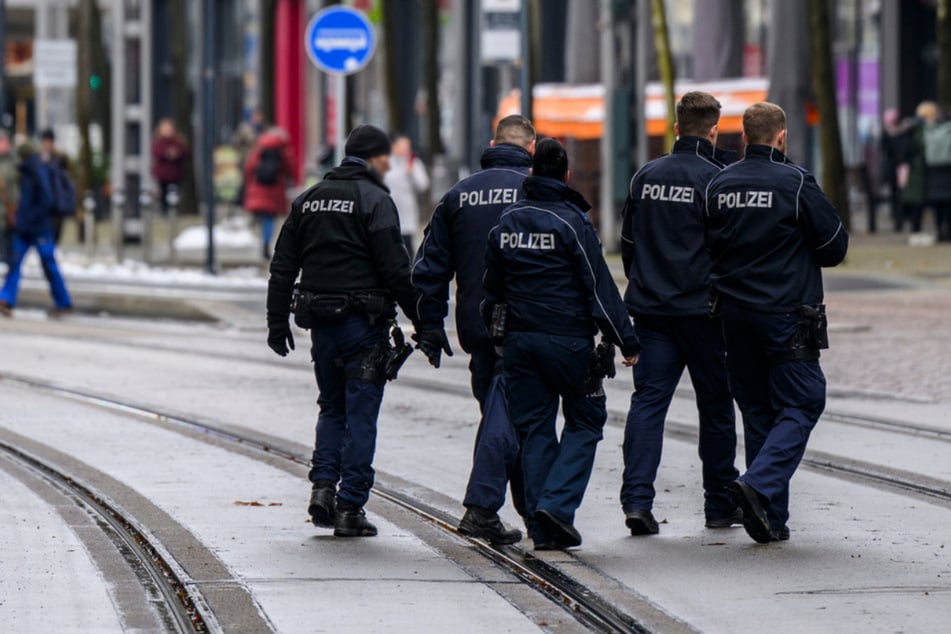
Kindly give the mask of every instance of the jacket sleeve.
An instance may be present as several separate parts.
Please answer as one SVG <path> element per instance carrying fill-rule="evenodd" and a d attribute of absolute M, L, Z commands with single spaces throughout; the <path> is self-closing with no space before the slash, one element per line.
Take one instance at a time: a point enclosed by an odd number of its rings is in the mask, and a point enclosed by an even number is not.
<path fill-rule="evenodd" d="M 627 198 L 622 211 L 621 245 L 621 253 L 625 276 L 629 276 L 634 256 L 635 248 L 635 244 L 633 238 L 633 222 L 636 209 L 636 203 L 630 193 Z"/>
<path fill-rule="evenodd" d="M 412 270 L 412 283 L 421 294 L 419 302 L 419 315 L 421 323 L 434 327 L 441 327 L 448 312 L 449 284 L 455 273 L 452 258 L 451 211 L 448 206 L 449 194 L 446 194 L 435 209 L 431 220 L 425 231 L 423 241 L 415 258 Z"/>
<path fill-rule="evenodd" d="M 299 203 L 295 201 L 288 216 L 283 225 L 278 238 L 270 266 L 270 275 L 268 283 L 267 304 L 267 320 L 269 327 L 286 324 L 290 314 L 290 305 L 294 284 L 301 268 L 300 253 L 297 237 L 297 227 L 300 215 L 299 208 Z"/>
<path fill-rule="evenodd" d="M 624 357 L 632 357 L 640 351 L 640 345 L 627 310 L 608 266 L 602 254 L 602 247 L 592 226 L 585 221 L 578 232 L 578 240 L 574 242 L 575 257 L 580 276 L 590 295 L 590 314 L 604 336 L 620 348 Z"/>
<path fill-rule="evenodd" d="M 812 175 L 804 173 L 804 180 L 799 199 L 799 208 L 800 218 L 808 244 L 812 247 L 817 263 L 823 267 L 832 267 L 843 261 L 848 248 L 848 235 L 842 223 L 838 212 L 821 190 Z"/>
<path fill-rule="evenodd" d="M 410 273 L 410 260 L 400 230 L 397 207 L 389 195 L 382 195 L 373 207 L 369 216 L 367 230 L 368 246 L 377 273 L 385 289 L 389 291 L 402 309 L 405 315 L 415 324 L 419 323 L 418 307 L 419 293 L 413 286 Z"/>
<path fill-rule="evenodd" d="M 491 328 L 492 315 L 494 306 L 505 301 L 505 272 L 504 263 L 498 243 L 499 227 L 495 226 L 489 233 L 485 254 L 485 272 L 483 278 L 484 299 L 480 306 L 482 317 L 487 328 Z"/>

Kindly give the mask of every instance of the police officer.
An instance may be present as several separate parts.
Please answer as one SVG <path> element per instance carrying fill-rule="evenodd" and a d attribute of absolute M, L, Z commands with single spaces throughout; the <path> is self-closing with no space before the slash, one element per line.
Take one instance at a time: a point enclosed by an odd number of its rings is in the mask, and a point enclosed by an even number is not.
<path fill-rule="evenodd" d="M 634 373 L 635 390 L 625 428 L 624 447 L 625 468 L 620 496 L 626 524 L 633 535 L 648 535 L 660 532 L 652 511 L 655 494 L 654 482 L 661 457 L 665 416 L 685 366 L 696 391 L 699 416 L 699 452 L 703 465 L 706 527 L 723 529 L 742 520 L 725 487 L 739 475 L 734 465 L 736 445 L 735 415 L 728 382 L 720 322 L 709 317 L 709 279 L 711 264 L 704 236 L 704 199 L 707 183 L 722 167 L 714 157 L 721 103 L 705 92 L 689 92 L 678 102 L 675 128 L 678 138 L 671 153 L 645 165 L 633 177 L 623 213 L 622 257 L 629 280 L 624 301 L 634 318 L 636 332 L 643 348 Z"/>
<path fill-rule="evenodd" d="M 510 415 L 522 441 L 525 497 L 529 533 L 537 550 L 560 549 L 581 545 L 582 537 L 572 524 L 591 473 L 596 450 L 606 419 L 606 401 L 601 389 L 589 396 L 583 388 L 597 330 L 620 347 L 627 366 L 633 365 L 640 348 L 634 329 L 601 251 L 601 245 L 585 213 L 590 207 L 580 194 L 568 186 L 568 156 L 559 142 L 548 138 L 537 144 L 531 175 L 523 183 L 525 199 L 509 207 L 490 233 L 486 259 L 484 318 L 490 320 L 496 306 L 504 303 L 507 313 L 503 360 Z M 565 423 L 560 442 L 555 427 L 559 397 L 562 401 Z"/>
<path fill-rule="evenodd" d="M 375 536 L 378 530 L 366 519 L 363 508 L 374 480 L 373 460 L 379 412 L 385 381 L 379 362 L 381 350 L 386 350 L 387 325 L 395 315 L 394 299 L 414 322 L 418 295 L 410 281 L 410 260 L 402 241 L 397 210 L 381 180 L 389 166 L 390 140 L 378 127 L 363 125 L 351 131 L 345 146 L 346 159 L 321 182 L 304 192 L 294 203 L 278 239 L 270 269 L 267 304 L 268 345 L 282 357 L 295 347 L 288 319 L 295 279 L 301 273 L 300 296 L 294 311 L 299 324 L 311 327 L 312 353 L 319 392 L 319 413 L 311 472 L 312 492 L 308 511 L 315 526 L 333 527 L 335 537 Z"/>
<path fill-rule="evenodd" d="M 416 256 L 412 272 L 413 283 L 421 292 L 419 345 L 434 367 L 439 367 L 442 352 L 452 355 L 443 325 L 448 309 L 449 282 L 456 276 L 456 324 L 460 346 L 470 354 L 471 391 L 479 403 L 482 417 L 476 438 L 472 468 L 464 500 L 466 511 L 459 526 L 460 533 L 504 544 L 515 543 L 521 539 L 521 532 L 515 529 L 507 530 L 497 515 L 504 502 L 506 485 L 511 480 L 513 503 L 524 517 L 523 490 L 517 440 L 506 410 L 502 381 L 499 375 L 500 361 L 478 310 L 483 296 L 482 282 L 485 270 L 486 237 L 504 209 L 522 197 L 521 186 L 529 171 L 536 133 L 530 121 L 519 115 L 511 115 L 499 121 L 493 142 L 481 157 L 482 170 L 460 181 L 441 199 L 425 232 L 424 240 Z"/>
<path fill-rule="evenodd" d="M 746 109 L 743 118 L 744 140 L 747 144 L 744 159 L 719 173 L 710 182 L 706 197 L 708 236 L 713 262 L 712 279 L 716 305 L 722 316 L 731 386 L 743 416 L 747 471 L 728 488 L 743 512 L 743 524 L 748 534 L 759 543 L 788 539 L 788 485 L 805 451 L 807 440 L 825 406 L 826 383 L 818 361 L 821 348 L 827 347 L 821 267 L 835 266 L 844 259 L 849 241 L 838 214 L 809 173 L 786 158 L 786 115 L 778 105 L 760 102 Z"/>

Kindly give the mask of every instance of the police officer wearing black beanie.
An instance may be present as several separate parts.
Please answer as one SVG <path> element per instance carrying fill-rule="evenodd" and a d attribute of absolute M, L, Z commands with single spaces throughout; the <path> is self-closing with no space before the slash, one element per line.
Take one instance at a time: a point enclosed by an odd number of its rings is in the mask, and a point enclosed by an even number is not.
<path fill-rule="evenodd" d="M 390 141 L 385 132 L 372 125 L 360 125 L 349 134 L 342 163 L 294 201 L 278 240 L 270 267 L 267 302 L 268 346 L 282 357 L 295 348 L 289 322 L 295 280 L 300 273 L 300 291 L 294 314 L 298 325 L 311 328 L 312 354 L 319 393 L 315 446 L 310 474 L 312 492 L 308 511 L 315 526 L 333 527 L 335 537 L 369 537 L 378 533 L 363 512 L 374 478 L 373 462 L 378 418 L 386 377 L 375 361 L 386 344 L 388 323 L 395 317 L 396 303 L 415 324 L 418 294 L 410 282 L 410 260 L 402 239 L 397 210 L 382 180 L 389 167 Z"/>

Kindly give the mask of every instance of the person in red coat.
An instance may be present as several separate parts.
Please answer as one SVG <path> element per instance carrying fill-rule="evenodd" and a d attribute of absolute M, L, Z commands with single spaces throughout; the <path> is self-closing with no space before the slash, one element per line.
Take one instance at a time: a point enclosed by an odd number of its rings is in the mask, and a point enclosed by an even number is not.
<path fill-rule="evenodd" d="M 286 213 L 289 205 L 286 191 L 288 186 L 293 180 L 294 167 L 293 158 L 286 131 L 280 128 L 274 127 L 261 134 L 248 156 L 244 166 L 245 195 L 244 202 L 245 209 L 255 217 L 261 226 L 264 259 L 270 259 L 270 249 L 277 217 Z"/>
<path fill-rule="evenodd" d="M 152 149 L 152 174 L 158 183 L 160 191 L 159 199 L 162 211 L 167 213 L 168 205 L 167 199 L 171 185 L 180 188 L 185 175 L 185 171 L 190 154 L 190 147 L 183 135 L 177 131 L 174 121 L 170 118 L 162 118 L 158 124 L 153 138 Z"/>

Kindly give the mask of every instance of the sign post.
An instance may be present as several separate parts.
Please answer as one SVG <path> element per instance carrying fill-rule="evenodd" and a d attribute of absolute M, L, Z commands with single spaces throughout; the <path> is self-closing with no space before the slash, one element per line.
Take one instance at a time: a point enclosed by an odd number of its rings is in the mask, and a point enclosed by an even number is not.
<path fill-rule="evenodd" d="M 364 13 L 348 7 L 338 5 L 323 9 L 312 18 L 305 31 L 305 50 L 317 68 L 335 77 L 336 106 L 335 143 L 335 163 L 339 165 L 344 157 L 344 147 L 347 134 L 346 123 L 346 76 L 360 71 L 369 63 L 375 49 L 376 37 L 372 26 Z"/>

